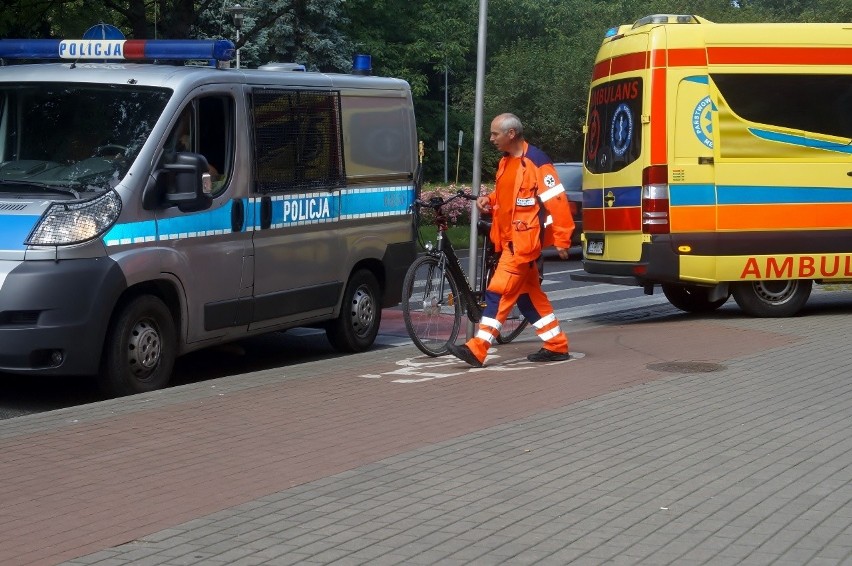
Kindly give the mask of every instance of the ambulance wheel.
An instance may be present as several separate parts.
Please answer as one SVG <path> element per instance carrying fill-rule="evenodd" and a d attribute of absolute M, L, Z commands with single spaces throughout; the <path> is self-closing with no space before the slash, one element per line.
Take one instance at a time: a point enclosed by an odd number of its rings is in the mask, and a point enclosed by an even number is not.
<path fill-rule="evenodd" d="M 345 289 L 340 315 L 326 327 L 327 337 L 334 348 L 342 352 L 360 352 L 369 349 L 378 334 L 381 318 L 381 305 L 379 285 L 374 275 L 369 270 L 359 270 L 352 275 Z"/>
<path fill-rule="evenodd" d="M 709 299 L 709 294 L 712 288 L 693 285 L 662 284 L 662 289 L 664 294 L 671 304 L 680 310 L 691 313 L 706 313 L 714 311 L 727 302 L 728 297 L 712 300 Z"/>
<path fill-rule="evenodd" d="M 107 395 L 114 397 L 153 391 L 164 387 L 170 379 L 176 355 L 176 335 L 174 322 L 170 312 L 164 303 L 155 296 L 143 295 L 130 300 L 114 317 L 107 333 L 99 380 L 100 389 Z"/>
<path fill-rule="evenodd" d="M 773 281 L 760 281 L 734 284 L 732 291 L 733 297 L 742 310 L 749 315 L 759 317 L 787 317 L 798 313 L 808 300 L 812 287 L 812 280 L 775 280 Z"/>

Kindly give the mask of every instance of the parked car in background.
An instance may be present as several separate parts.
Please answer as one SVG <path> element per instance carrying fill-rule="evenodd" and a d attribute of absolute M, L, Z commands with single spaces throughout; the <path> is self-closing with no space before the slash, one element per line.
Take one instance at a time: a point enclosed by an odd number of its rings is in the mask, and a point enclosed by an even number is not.
<path fill-rule="evenodd" d="M 575 224 L 575 228 L 572 238 L 572 246 L 571 250 L 572 254 L 582 252 L 581 240 L 580 236 L 583 230 L 582 215 L 583 202 L 582 187 L 582 163 L 578 162 L 563 162 L 561 163 L 554 163 L 559 178 L 564 187 L 570 203 L 573 217 Z"/>

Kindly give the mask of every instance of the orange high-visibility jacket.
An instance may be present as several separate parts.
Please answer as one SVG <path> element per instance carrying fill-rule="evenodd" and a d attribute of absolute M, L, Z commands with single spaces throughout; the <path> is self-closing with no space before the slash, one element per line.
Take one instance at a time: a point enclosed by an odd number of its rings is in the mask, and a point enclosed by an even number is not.
<path fill-rule="evenodd" d="M 502 249 L 501 233 L 504 223 L 512 225 L 512 252 L 519 261 L 531 261 L 540 257 L 542 248 L 553 245 L 566 249 L 570 247 L 574 224 L 567 196 L 550 158 L 538 148 L 524 141 L 524 151 L 514 184 L 514 205 L 511 210 L 494 209 L 490 237 L 499 253 Z M 508 157 L 504 156 L 499 163 L 496 178 L 499 181 L 505 170 Z M 496 190 L 488 196 L 493 210 L 497 203 Z"/>

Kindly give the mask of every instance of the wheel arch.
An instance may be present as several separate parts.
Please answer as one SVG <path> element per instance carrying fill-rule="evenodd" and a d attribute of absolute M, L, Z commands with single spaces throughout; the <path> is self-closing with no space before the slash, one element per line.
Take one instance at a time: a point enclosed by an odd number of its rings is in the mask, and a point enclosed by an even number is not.
<path fill-rule="evenodd" d="M 182 291 L 178 282 L 174 280 L 165 278 L 141 282 L 125 289 L 117 299 L 113 307 L 108 323 L 107 328 L 111 328 L 116 318 L 126 305 L 139 296 L 148 295 L 155 296 L 164 302 L 172 317 L 176 328 L 180 329 L 177 336 L 177 350 L 178 354 L 182 353 L 185 347 L 185 339 L 186 333 L 185 322 L 186 318 L 184 315 L 186 307 Z M 103 349 L 106 345 L 104 340 L 101 347 L 101 356 L 103 356 Z"/>

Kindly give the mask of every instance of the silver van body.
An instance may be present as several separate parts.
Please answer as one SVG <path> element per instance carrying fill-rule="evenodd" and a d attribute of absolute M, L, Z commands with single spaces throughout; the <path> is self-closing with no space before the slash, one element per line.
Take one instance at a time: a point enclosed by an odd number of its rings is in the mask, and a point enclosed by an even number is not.
<path fill-rule="evenodd" d="M 46 63 L 0 67 L 0 372 L 63 375 L 98 375 L 106 392 L 118 395 L 160 388 L 167 383 L 175 356 L 197 349 L 264 332 L 300 326 L 324 326 L 333 345 L 343 351 L 361 351 L 373 345 L 383 308 L 399 304 L 403 274 L 415 256 L 410 210 L 415 194 L 417 151 L 415 119 L 408 83 L 398 79 L 292 71 L 115 63 Z"/>

